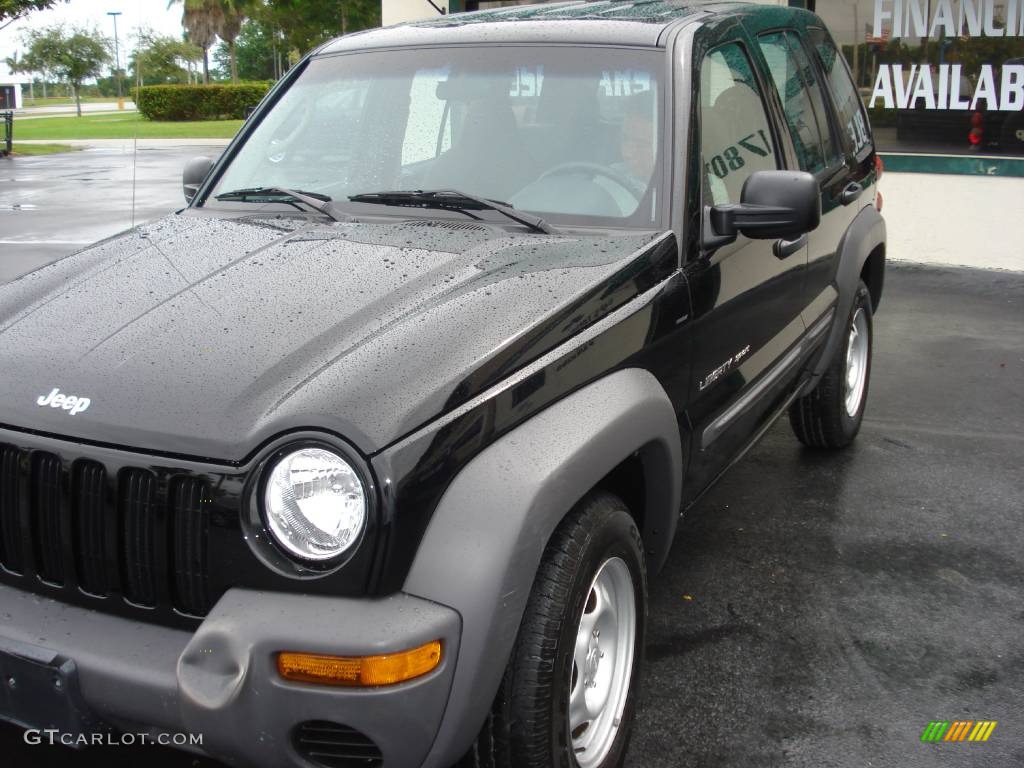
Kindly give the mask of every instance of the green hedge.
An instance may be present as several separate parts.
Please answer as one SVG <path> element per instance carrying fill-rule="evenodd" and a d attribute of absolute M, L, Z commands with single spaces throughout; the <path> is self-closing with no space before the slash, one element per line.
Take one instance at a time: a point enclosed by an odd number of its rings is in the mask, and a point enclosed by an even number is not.
<path fill-rule="evenodd" d="M 140 113 L 147 119 L 163 121 L 189 121 L 245 118 L 248 109 L 257 105 L 272 85 L 269 81 L 232 84 L 182 85 L 160 85 L 136 87 L 132 89 L 132 96 Z"/>

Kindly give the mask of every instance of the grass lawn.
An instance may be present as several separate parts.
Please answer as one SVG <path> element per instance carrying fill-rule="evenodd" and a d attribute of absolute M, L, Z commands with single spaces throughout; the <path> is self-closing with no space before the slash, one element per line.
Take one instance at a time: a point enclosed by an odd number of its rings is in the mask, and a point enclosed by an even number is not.
<path fill-rule="evenodd" d="M 28 155 L 46 155 L 65 152 L 75 151 L 79 148 L 70 145 L 53 143 L 51 144 L 21 144 L 15 143 L 13 146 L 13 154 L 25 156 Z"/>
<path fill-rule="evenodd" d="M 45 140 L 131 138 L 137 134 L 139 138 L 230 138 L 236 133 L 243 120 L 176 122 L 157 122 L 144 119 L 136 112 L 120 114 L 43 117 L 19 121 L 16 117 L 14 123 L 14 139 L 41 139 Z"/>

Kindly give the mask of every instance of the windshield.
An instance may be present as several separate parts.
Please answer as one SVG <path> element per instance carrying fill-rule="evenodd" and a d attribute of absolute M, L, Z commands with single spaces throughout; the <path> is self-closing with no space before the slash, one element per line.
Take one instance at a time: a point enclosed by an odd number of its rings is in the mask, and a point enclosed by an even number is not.
<path fill-rule="evenodd" d="M 555 222 L 648 228 L 656 225 L 660 188 L 660 58 L 655 51 L 610 48 L 515 46 L 483 48 L 464 47 L 371 52 L 315 58 L 252 132 L 221 177 L 212 196 L 242 189 L 273 187 L 327 195 L 357 213 L 360 204 L 347 202 L 352 195 L 394 190 L 451 190 L 508 204 Z"/>

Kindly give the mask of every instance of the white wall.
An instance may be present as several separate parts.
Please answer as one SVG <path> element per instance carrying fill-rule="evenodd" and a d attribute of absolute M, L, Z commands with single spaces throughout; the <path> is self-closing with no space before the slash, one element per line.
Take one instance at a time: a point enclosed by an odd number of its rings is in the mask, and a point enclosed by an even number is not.
<path fill-rule="evenodd" d="M 386 26 L 402 22 L 435 19 L 441 15 L 427 0 L 382 0 L 382 25 Z M 433 0 L 434 4 L 447 12 L 448 6 L 448 0 Z"/>
<path fill-rule="evenodd" d="M 902 173 L 885 172 L 878 186 L 883 198 L 882 214 L 886 220 L 888 240 L 887 259 L 924 263 L 966 266 L 1024 271 L 1024 220 L 1020 215 L 1024 210 L 1024 179 L 1012 177 Z"/>

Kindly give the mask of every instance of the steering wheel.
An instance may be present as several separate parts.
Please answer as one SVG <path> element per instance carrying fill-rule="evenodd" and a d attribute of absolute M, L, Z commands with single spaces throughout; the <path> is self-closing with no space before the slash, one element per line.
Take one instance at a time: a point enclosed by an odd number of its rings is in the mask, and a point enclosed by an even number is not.
<path fill-rule="evenodd" d="M 630 197 L 636 201 L 638 206 L 641 201 L 643 195 L 636 190 L 636 181 L 631 179 L 622 173 L 600 164 L 583 161 L 570 161 L 558 164 L 541 175 L 536 181 L 540 182 L 549 177 L 564 175 L 576 172 L 583 172 L 593 176 L 603 176 L 609 179 L 628 193 Z"/>

